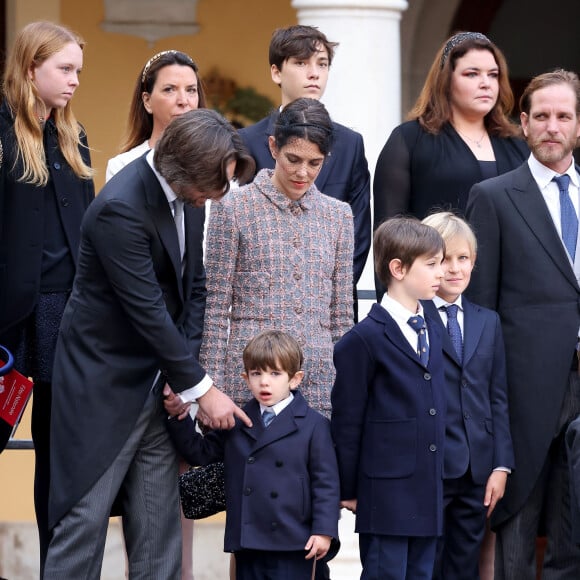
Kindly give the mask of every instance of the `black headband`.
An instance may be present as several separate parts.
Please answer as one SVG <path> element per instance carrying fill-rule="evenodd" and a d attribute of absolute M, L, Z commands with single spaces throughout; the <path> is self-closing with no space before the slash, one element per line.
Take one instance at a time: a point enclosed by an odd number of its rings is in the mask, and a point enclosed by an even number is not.
<path fill-rule="evenodd" d="M 442 70 L 452 50 L 467 40 L 475 40 L 491 44 L 491 40 L 483 34 L 478 32 L 460 32 L 449 39 L 444 47 L 441 59 L 440 67 Z"/>

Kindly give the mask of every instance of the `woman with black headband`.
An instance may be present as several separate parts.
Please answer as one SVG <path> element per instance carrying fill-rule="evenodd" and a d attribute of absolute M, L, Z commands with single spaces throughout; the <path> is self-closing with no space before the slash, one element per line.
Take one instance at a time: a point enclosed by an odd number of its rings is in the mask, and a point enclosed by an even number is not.
<path fill-rule="evenodd" d="M 171 119 L 190 110 L 207 107 L 201 81 L 199 77 L 197 64 L 185 53 L 175 50 L 167 50 L 158 53 L 148 60 L 137 78 L 131 102 L 126 136 L 119 155 L 109 160 L 106 171 L 107 181 L 124 166 L 153 148 Z"/>
<path fill-rule="evenodd" d="M 408 116 L 409 120 L 393 130 L 378 159 L 373 186 L 375 228 L 384 220 L 399 214 L 411 214 L 422 219 L 435 208 L 446 210 L 454 209 L 463 212 L 466 206 L 468 193 L 473 184 L 516 168 L 529 156 L 527 145 L 519 137 L 519 128 L 509 120 L 514 101 L 508 78 L 507 64 L 501 51 L 485 35 L 475 32 L 461 32 L 449 38 L 437 52 L 420 95 Z M 378 300 L 382 295 L 384 289 L 377 287 Z"/>

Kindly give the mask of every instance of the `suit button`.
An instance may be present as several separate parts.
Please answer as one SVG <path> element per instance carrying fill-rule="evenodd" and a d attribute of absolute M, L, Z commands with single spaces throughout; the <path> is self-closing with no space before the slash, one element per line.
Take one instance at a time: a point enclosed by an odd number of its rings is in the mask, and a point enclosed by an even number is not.
<path fill-rule="evenodd" d="M 431 408 L 430 410 L 429 408 L 429 413 L 431 416 L 435 416 L 437 414 L 437 410 L 435 408 Z"/>
<path fill-rule="evenodd" d="M 255 462 L 255 457 L 251 456 L 247 459 L 247 463 L 250 464 L 254 464 Z"/>
<path fill-rule="evenodd" d="M 61 204 L 65 207 L 67 207 L 69 205 L 69 201 L 68 198 L 64 197 L 62 197 L 61 200 Z"/>
<path fill-rule="evenodd" d="M 275 531 L 277 529 L 278 525 L 276 522 L 272 522 L 271 525 L 271 530 Z"/>
<path fill-rule="evenodd" d="M 435 444 L 431 444 L 429 447 L 429 449 L 432 453 L 433 452 L 437 451 L 437 446 Z"/>
<path fill-rule="evenodd" d="M 53 163 L 53 168 L 57 170 L 60 170 L 61 166 L 60 163 L 56 162 Z"/>
<path fill-rule="evenodd" d="M 470 414 L 467 412 L 465 412 L 464 415 L 464 419 L 468 420 L 469 418 L 470 420 Z"/>
<path fill-rule="evenodd" d="M 463 388 L 467 388 L 468 387 L 468 383 L 466 379 L 462 379 L 462 386 Z"/>
<path fill-rule="evenodd" d="M 248 496 L 252 494 L 252 490 L 253 491 L 251 487 L 248 487 L 244 489 L 244 495 Z"/>
<path fill-rule="evenodd" d="M 274 499 L 276 499 L 278 496 L 278 492 L 273 491 L 273 492 L 270 493 L 270 497 Z"/>
<path fill-rule="evenodd" d="M 431 380 L 431 374 L 429 373 L 425 373 L 424 375 L 424 379 L 427 381 Z"/>
<path fill-rule="evenodd" d="M 278 467 L 282 467 L 283 465 L 283 461 L 279 460 L 276 460 L 275 464 L 277 468 Z"/>

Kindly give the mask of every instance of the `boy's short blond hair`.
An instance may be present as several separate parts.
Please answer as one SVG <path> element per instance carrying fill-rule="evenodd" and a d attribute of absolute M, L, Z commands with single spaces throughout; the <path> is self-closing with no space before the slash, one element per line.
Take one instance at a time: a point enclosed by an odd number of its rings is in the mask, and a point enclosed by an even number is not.
<path fill-rule="evenodd" d="M 421 222 L 437 230 L 447 244 L 452 238 L 461 237 L 466 240 L 470 250 L 472 259 L 474 259 L 477 253 L 477 242 L 475 234 L 469 224 L 462 218 L 451 212 L 438 212 L 427 216 Z"/>
<path fill-rule="evenodd" d="M 303 365 L 303 355 L 302 350 L 298 342 L 288 333 L 278 330 L 266 330 L 257 335 L 248 342 L 243 352 L 243 358 L 244 368 L 247 373 L 253 370 L 259 370 L 274 369 L 284 371 L 291 377 L 301 370 Z"/>

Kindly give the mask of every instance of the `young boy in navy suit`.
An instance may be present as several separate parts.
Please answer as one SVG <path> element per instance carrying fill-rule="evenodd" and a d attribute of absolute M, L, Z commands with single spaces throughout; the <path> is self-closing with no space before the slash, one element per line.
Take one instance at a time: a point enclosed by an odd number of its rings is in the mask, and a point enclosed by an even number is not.
<path fill-rule="evenodd" d="M 445 398 L 440 324 L 425 312 L 419 300 L 432 298 L 439 288 L 442 276 L 443 240 L 435 230 L 413 218 L 393 218 L 380 225 L 374 235 L 375 272 L 387 291 L 380 304 L 374 304 L 368 316 L 342 337 L 335 346 L 334 358 L 337 374 L 332 393 L 332 433 L 336 445 L 341 487 L 341 506 L 356 513 L 356 530 L 359 534 L 360 555 L 363 568 L 361 579 L 388 580 L 431 579 L 436 555 L 437 536 L 442 532 L 443 508 L 442 478 Z"/>
<path fill-rule="evenodd" d="M 424 310 L 437 320 L 444 335 L 443 346 L 447 406 L 444 459 L 444 536 L 439 542 L 434 578 L 444 580 L 479 579 L 478 563 L 487 520 L 504 493 L 508 474 L 515 465 L 509 423 L 504 347 L 499 317 L 495 312 L 471 303 L 462 295 L 469 283 L 476 256 L 476 238 L 470 227 L 464 220 L 449 212 L 440 212 L 427 217 L 422 222 L 438 230 L 445 242 L 444 276 L 436 296 L 424 305 Z"/>
<path fill-rule="evenodd" d="M 332 539 L 338 539 L 339 499 L 338 469 L 328 419 L 309 407 L 297 388 L 304 375 L 302 370 L 303 356 L 298 342 L 287 333 L 272 330 L 261 333 L 248 342 L 243 354 L 244 377 L 254 398 L 244 408 L 254 425 L 249 428 L 240 421 L 230 431 L 213 431 L 202 438 L 188 414 L 183 421 L 174 416 L 168 420 L 169 432 L 181 456 L 192 465 L 204 465 L 219 461 L 225 461 L 226 525 L 224 550 L 235 554 L 237 580 L 262 580 L 269 577 L 278 580 L 310 580 L 316 560 L 327 558 Z"/>

